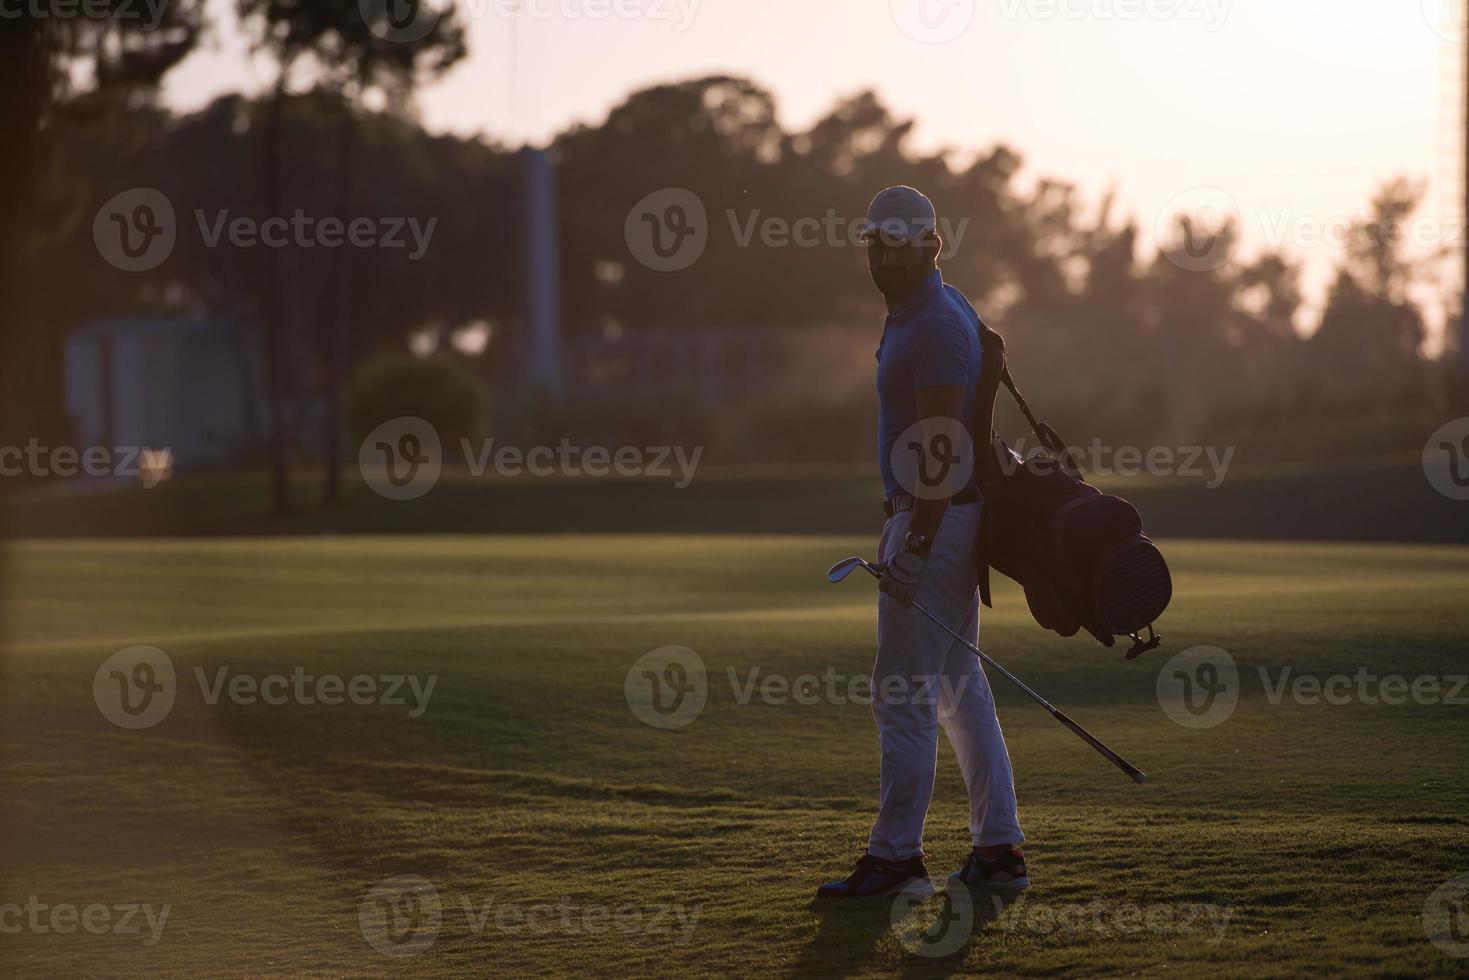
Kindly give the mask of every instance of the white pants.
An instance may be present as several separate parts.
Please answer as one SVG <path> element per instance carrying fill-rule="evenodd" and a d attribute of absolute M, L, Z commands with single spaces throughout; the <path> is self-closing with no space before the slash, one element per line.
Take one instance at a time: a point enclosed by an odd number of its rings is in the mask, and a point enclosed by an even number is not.
<path fill-rule="evenodd" d="M 939 728 L 941 724 L 955 752 L 967 788 L 970 805 L 970 831 L 974 846 L 1021 843 L 1024 839 L 1019 824 L 1011 766 L 988 681 L 977 656 L 916 610 L 879 593 L 877 657 L 873 673 L 873 710 L 881 745 L 881 808 L 869 840 L 869 853 L 888 860 L 902 860 L 922 854 L 923 829 L 935 779 Z M 916 600 L 966 639 L 977 641 L 979 609 L 975 547 L 981 507 L 979 503 L 948 507 L 934 542 Z M 902 550 L 912 511 L 897 514 L 886 522 L 879 548 L 880 560 L 885 562 Z"/>

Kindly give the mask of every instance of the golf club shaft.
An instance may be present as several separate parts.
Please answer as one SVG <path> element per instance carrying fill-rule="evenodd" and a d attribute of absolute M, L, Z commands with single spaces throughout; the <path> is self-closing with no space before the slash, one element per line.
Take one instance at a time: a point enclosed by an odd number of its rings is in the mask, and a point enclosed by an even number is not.
<path fill-rule="evenodd" d="M 1080 737 L 1135 781 L 1140 784 L 1147 778 L 1145 773 L 1128 762 L 1028 686 L 1004 667 L 956 632 L 922 605 L 914 601 L 913 607 L 955 639 L 972 651 L 985 664 L 998 672 L 1048 712 L 1056 719 Z M 864 562 L 863 566 L 875 577 L 880 579 L 881 575 L 877 568 Z"/>

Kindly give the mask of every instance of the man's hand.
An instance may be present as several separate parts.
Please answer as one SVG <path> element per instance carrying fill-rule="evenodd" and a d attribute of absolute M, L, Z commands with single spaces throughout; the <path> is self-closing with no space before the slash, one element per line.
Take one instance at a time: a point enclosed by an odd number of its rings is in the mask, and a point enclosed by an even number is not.
<path fill-rule="evenodd" d="M 879 580 L 879 587 L 881 591 L 905 606 L 910 605 L 916 595 L 918 587 L 927 565 L 928 558 L 909 551 L 903 551 L 887 563 Z"/>

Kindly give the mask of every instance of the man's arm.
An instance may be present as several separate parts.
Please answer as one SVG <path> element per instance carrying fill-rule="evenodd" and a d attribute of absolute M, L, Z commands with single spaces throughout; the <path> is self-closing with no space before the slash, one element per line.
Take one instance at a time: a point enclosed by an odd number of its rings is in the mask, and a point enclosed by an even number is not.
<path fill-rule="evenodd" d="M 939 419 L 956 419 L 966 432 L 968 427 L 961 418 L 966 392 L 965 387 L 957 385 L 921 388 L 916 391 L 916 402 L 917 414 L 920 420 Z M 915 500 L 910 528 L 931 541 L 935 538 L 943 517 L 949 505 L 949 498 L 927 499 L 920 497 Z M 959 447 L 962 456 L 970 456 L 967 447 Z M 925 431 L 936 431 L 936 427 L 925 426 Z"/>
<path fill-rule="evenodd" d="M 928 555 L 926 548 L 919 552 L 910 551 L 906 549 L 890 560 L 878 584 L 882 591 L 905 605 L 911 603 L 926 566 Z M 919 388 L 915 393 L 917 413 L 921 421 L 945 419 L 960 420 L 966 392 L 962 384 Z M 948 495 L 933 500 L 916 494 L 909 531 L 923 536 L 931 546 L 950 502 Z M 923 426 L 925 432 L 939 431 L 940 426 L 930 423 Z M 967 447 L 959 447 L 960 455 L 967 455 Z M 952 426 L 941 426 L 952 431 Z"/>

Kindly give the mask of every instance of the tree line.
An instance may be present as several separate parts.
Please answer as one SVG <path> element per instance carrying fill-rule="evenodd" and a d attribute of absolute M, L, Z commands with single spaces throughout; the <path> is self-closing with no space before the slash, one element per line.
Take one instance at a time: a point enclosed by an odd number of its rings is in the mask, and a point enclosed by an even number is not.
<path fill-rule="evenodd" d="M 567 129 L 547 147 L 556 165 L 564 330 L 574 337 L 717 328 L 753 332 L 844 322 L 881 324 L 882 308 L 846 231 L 879 187 L 906 182 L 926 190 L 956 233 L 943 270 L 1007 339 L 1028 393 L 1062 429 L 1142 442 L 1262 438 L 1282 430 L 1351 452 L 1394 446 L 1390 432 L 1415 425 L 1455 395 L 1452 349 L 1438 362 L 1424 358 L 1425 320 L 1409 292 L 1433 267 L 1377 230 L 1414 212 L 1422 187 L 1403 177 L 1384 182 L 1349 239 L 1318 329 L 1302 336 L 1299 257 L 1278 250 L 1199 269 L 1199 250 L 1230 245 L 1238 227 L 1202 227 L 1183 216 L 1170 239 L 1143 247 L 1139 221 L 1057 179 L 1027 180 L 1021 152 L 998 142 L 961 167 L 952 153 L 916 154 L 909 139 L 915 121 L 895 116 L 872 91 L 845 98 L 808 129 L 787 132 L 778 122 L 774 95 L 747 79 L 713 75 L 633 92 L 601 122 Z M 266 357 L 275 507 L 290 506 L 286 470 L 293 452 L 325 460 L 325 497 L 339 493 L 342 387 L 354 364 L 419 332 L 487 321 L 496 329 L 476 369 L 508 385 L 520 332 L 521 253 L 516 154 L 510 146 L 426 132 L 413 113 L 413 92 L 467 54 L 462 29 L 449 16 L 417 42 L 384 41 L 349 0 L 322 3 L 240 0 L 240 13 L 279 74 L 264 96 L 229 95 L 185 116 L 158 104 L 157 83 L 208 31 L 203 5 L 170 4 L 168 27 L 108 45 L 94 23 L 6 24 L 9 132 L 23 130 L 7 163 L 14 186 L 30 188 L 0 212 L 0 275 L 7 275 L 6 367 L 25 391 L 5 417 L 33 434 L 61 420 L 59 344 L 69 328 L 108 312 L 209 313 L 259 325 Z M 378 248 L 218 248 L 192 229 L 197 218 L 297 214 L 435 219 L 431 244 L 417 260 Z M 871 408 L 869 391 L 836 405 L 816 375 L 807 390 L 777 392 L 757 405 L 720 407 L 725 420 L 696 434 L 735 455 L 784 454 L 824 439 L 799 436 L 801 426 L 834 429 Z M 137 185 L 158 188 L 175 204 L 181 234 L 169 260 L 148 273 L 123 273 L 98 259 L 90 220 L 109 195 Z M 649 268 L 629 249 L 625 224 L 637 202 L 666 187 L 690 190 L 706 210 L 707 244 L 697 262 L 672 273 Z M 537 426 L 658 415 L 655 392 L 646 406 L 547 407 Z M 754 231 L 769 219 L 821 229 L 815 244 L 775 243 Z M 307 423 L 306 401 L 327 406 L 326 418 Z"/>

